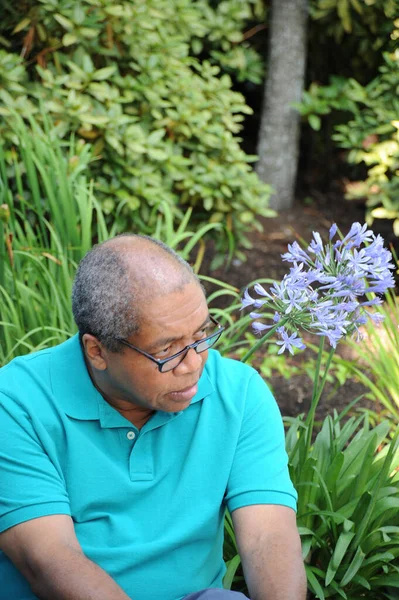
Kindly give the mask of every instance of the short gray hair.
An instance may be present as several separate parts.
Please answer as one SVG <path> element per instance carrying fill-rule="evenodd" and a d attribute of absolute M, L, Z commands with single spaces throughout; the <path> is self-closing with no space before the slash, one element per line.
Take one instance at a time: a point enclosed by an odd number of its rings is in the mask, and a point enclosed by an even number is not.
<path fill-rule="evenodd" d="M 139 304 L 142 297 L 138 283 L 135 279 L 123 254 L 109 240 L 93 247 L 84 257 L 79 264 L 74 281 L 72 293 L 72 307 L 73 315 L 79 331 L 80 339 L 86 333 L 93 334 L 110 352 L 117 352 L 121 350 L 122 346 L 116 338 L 127 338 L 139 330 Z M 171 257 L 173 261 L 181 267 L 186 276 L 194 281 L 199 281 L 189 264 L 173 250 L 162 242 L 145 235 L 121 234 L 116 238 L 127 237 L 145 239 L 157 246 Z"/>

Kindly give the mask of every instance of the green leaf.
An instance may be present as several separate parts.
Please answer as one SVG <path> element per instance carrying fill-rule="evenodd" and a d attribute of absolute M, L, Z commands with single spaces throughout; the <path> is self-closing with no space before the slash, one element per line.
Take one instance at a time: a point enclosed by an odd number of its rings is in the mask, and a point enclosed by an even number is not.
<path fill-rule="evenodd" d="M 317 598 L 321 600 L 325 600 L 323 589 L 320 584 L 315 575 L 313 572 L 312 567 L 305 565 L 305 568 L 308 581 L 311 587 Z"/>
<path fill-rule="evenodd" d="M 31 21 L 31 19 L 29 18 L 24 18 L 16 25 L 12 31 L 12 34 L 14 34 L 18 33 L 30 25 Z"/>
<path fill-rule="evenodd" d="M 373 580 L 373 585 L 377 587 L 386 587 L 384 586 L 399 588 L 399 574 L 391 574 L 384 576 L 378 577 L 374 579 Z"/>
<path fill-rule="evenodd" d="M 340 583 L 341 586 L 345 587 L 350 582 L 357 573 L 362 565 L 365 557 L 365 554 L 359 546 L 356 552 L 352 561 L 349 566 Z"/>
<path fill-rule="evenodd" d="M 359 1 L 360 0 L 350 0 L 351 3 L 354 9 L 361 15 L 363 14 L 363 9 Z"/>
<path fill-rule="evenodd" d="M 355 532 L 345 532 L 345 531 L 340 534 L 335 547 L 334 552 L 329 562 L 325 579 L 325 585 L 328 586 L 334 578 L 340 565 L 344 558 L 347 550 L 352 540 L 355 536 Z"/>
<path fill-rule="evenodd" d="M 382 219 L 392 219 L 396 217 L 397 215 L 397 211 L 389 210 L 385 208 L 381 207 L 372 210 L 370 213 L 373 218 Z"/>
<path fill-rule="evenodd" d="M 312 546 L 312 542 L 313 538 L 309 536 L 301 539 L 302 545 L 302 559 L 306 561 L 307 556 L 308 556 Z"/>
<path fill-rule="evenodd" d="M 140 199 L 134 196 L 130 196 L 127 201 L 127 204 L 130 210 L 134 211 L 138 209 L 139 208 L 141 204 Z"/>
<path fill-rule="evenodd" d="M 241 560 L 239 555 L 237 554 L 229 561 L 226 564 L 227 569 L 223 579 L 223 585 L 224 589 L 230 590 L 232 585 L 235 574 L 240 564 Z"/>
<path fill-rule="evenodd" d="M 368 590 L 371 590 L 371 586 L 368 580 L 362 576 L 358 574 L 354 576 L 353 581 L 355 583 L 357 583 L 363 587 Z"/>
<path fill-rule="evenodd" d="M 131 142 L 129 139 L 126 144 L 130 151 L 137 153 L 138 154 L 143 154 L 147 152 L 147 151 L 146 147 L 141 144 L 135 142 Z"/>
<path fill-rule="evenodd" d="M 84 72 L 88 74 L 92 74 L 94 71 L 94 65 L 92 59 L 90 55 L 84 52 L 83 57 L 82 64 Z"/>
<path fill-rule="evenodd" d="M 320 130 L 321 126 L 321 120 L 319 116 L 315 114 L 310 114 L 308 117 L 308 121 L 313 130 L 318 131 Z"/>
<path fill-rule="evenodd" d="M 213 199 L 209 197 L 206 197 L 204 201 L 204 206 L 205 210 L 209 211 L 212 210 L 213 204 Z"/>
<path fill-rule="evenodd" d="M 393 509 L 399 509 L 399 497 L 386 497 L 388 498 L 383 498 L 376 503 L 375 508 L 373 514 L 373 520 L 377 520 L 379 516 L 384 514 L 387 511 Z"/>
<path fill-rule="evenodd" d="M 114 6 L 107 6 L 104 8 L 104 12 L 111 16 L 119 17 L 123 17 L 125 13 L 125 9 L 124 9 L 123 5 L 116 5 Z"/>
<path fill-rule="evenodd" d="M 168 154 L 164 151 L 156 148 L 149 148 L 148 151 L 148 156 L 153 159 L 157 161 L 163 161 L 167 159 L 168 158 Z"/>
<path fill-rule="evenodd" d="M 349 0 L 337 0 L 337 8 L 338 14 L 341 20 L 344 30 L 349 34 L 352 30 L 352 23 L 350 11 Z"/>
<path fill-rule="evenodd" d="M 153 131 L 152 131 L 148 137 L 147 140 L 148 145 L 156 145 L 164 138 L 165 134 L 165 129 L 158 129 Z"/>
<path fill-rule="evenodd" d="M 84 115 L 80 115 L 80 119 L 83 123 L 87 123 L 95 125 L 106 125 L 110 120 L 108 116 L 102 115 L 98 115 L 82 114 Z"/>
<path fill-rule="evenodd" d="M 74 24 L 68 19 L 59 13 L 56 13 L 53 15 L 55 20 L 65 29 L 69 31 L 73 30 L 74 26 Z"/>
<path fill-rule="evenodd" d="M 116 65 L 112 65 L 114 66 L 105 67 L 101 69 L 96 70 L 91 76 L 92 80 L 99 81 L 105 80 L 110 78 L 116 71 L 117 69 Z"/>
<path fill-rule="evenodd" d="M 77 42 L 78 38 L 75 34 L 71 33 L 67 33 L 63 35 L 62 42 L 65 47 L 75 44 Z"/>
<path fill-rule="evenodd" d="M 79 25 L 83 23 L 85 18 L 85 13 L 81 6 L 80 2 L 76 2 L 74 7 L 73 10 L 73 19 L 75 23 Z"/>
<path fill-rule="evenodd" d="M 79 33 L 85 38 L 90 40 L 95 38 L 99 36 L 101 30 L 91 29 L 88 27 L 80 27 L 79 29 Z"/>
<path fill-rule="evenodd" d="M 254 214 L 250 211 L 244 211 L 240 214 L 240 218 L 239 216 L 241 222 L 246 224 L 251 223 L 254 219 Z"/>
<path fill-rule="evenodd" d="M 355 496 L 360 496 L 367 485 L 369 477 L 370 469 L 373 462 L 373 458 L 377 443 L 377 436 L 371 436 L 364 453 L 364 459 L 360 468 L 355 482 L 354 493 Z"/>
<path fill-rule="evenodd" d="M 325 478 L 326 484 L 329 490 L 331 490 L 335 487 L 341 471 L 342 467 L 344 463 L 344 452 L 340 452 L 335 455 L 332 463 L 329 467 Z"/>
<path fill-rule="evenodd" d="M 71 70 L 74 73 L 84 80 L 88 77 L 87 76 L 86 72 L 73 62 L 71 61 L 67 61 L 67 65 Z"/>
<path fill-rule="evenodd" d="M 381 552 L 383 553 L 378 553 L 364 560 L 363 565 L 365 567 L 371 564 L 378 563 L 382 564 L 382 563 L 391 561 L 395 559 L 395 557 L 392 553 L 388 552 Z"/>

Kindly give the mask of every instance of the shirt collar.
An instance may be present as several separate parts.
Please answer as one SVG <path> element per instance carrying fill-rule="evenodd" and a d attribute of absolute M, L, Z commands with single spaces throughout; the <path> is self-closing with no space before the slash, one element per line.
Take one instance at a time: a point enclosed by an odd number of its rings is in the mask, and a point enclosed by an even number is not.
<path fill-rule="evenodd" d="M 196 394 L 191 401 L 190 405 L 202 400 L 207 396 L 211 394 L 215 390 L 207 372 L 207 368 L 205 364 L 205 367 L 198 383 L 198 390 Z"/>
<path fill-rule="evenodd" d="M 53 392 L 57 402 L 66 414 L 77 419 L 88 420 L 92 420 L 99 419 L 99 406 L 102 396 L 94 386 L 89 375 L 84 359 L 78 335 L 75 335 L 67 341 L 52 349 L 50 369 L 50 373 Z"/>
<path fill-rule="evenodd" d="M 51 354 L 50 374 L 53 392 L 57 402 L 68 416 L 82 420 L 100 420 L 102 427 L 120 427 L 129 422 L 117 411 L 107 403 L 92 383 L 84 359 L 78 335 L 75 335 L 67 341 L 52 349 Z M 208 375 L 206 365 L 198 384 L 198 391 L 190 403 L 193 404 L 202 400 L 213 392 L 214 388 Z"/>

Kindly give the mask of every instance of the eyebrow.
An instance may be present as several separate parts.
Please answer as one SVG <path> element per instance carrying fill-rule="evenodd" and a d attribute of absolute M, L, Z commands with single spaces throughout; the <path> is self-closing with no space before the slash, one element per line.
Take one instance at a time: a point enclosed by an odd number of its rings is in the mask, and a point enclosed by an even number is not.
<path fill-rule="evenodd" d="M 153 343 L 149 349 L 146 352 L 151 353 L 159 349 L 164 346 L 180 340 L 183 337 L 169 337 L 167 338 L 162 338 Z M 204 321 L 198 328 L 195 333 L 204 327 L 211 322 L 211 318 L 209 313 L 207 317 Z"/>

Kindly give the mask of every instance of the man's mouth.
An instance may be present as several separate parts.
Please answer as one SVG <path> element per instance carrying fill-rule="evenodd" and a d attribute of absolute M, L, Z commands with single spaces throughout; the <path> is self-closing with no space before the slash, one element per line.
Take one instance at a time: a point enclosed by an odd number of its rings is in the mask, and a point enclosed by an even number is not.
<path fill-rule="evenodd" d="M 197 392 L 198 390 L 198 382 L 196 382 L 196 383 L 181 390 L 175 391 L 168 394 L 173 399 L 177 401 L 187 401 L 193 398 Z"/>

